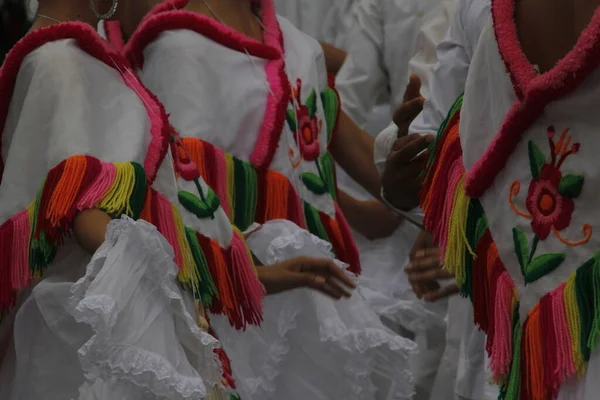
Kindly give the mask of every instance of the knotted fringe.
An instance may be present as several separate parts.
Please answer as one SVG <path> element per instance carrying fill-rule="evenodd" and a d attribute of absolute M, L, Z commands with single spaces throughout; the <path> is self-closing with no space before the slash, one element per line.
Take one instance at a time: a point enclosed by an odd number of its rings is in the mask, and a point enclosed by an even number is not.
<path fill-rule="evenodd" d="M 576 270 L 567 281 L 545 295 L 529 313 L 524 323 L 520 320 L 518 296 L 514 285 L 499 256 L 497 248 L 490 233 L 484 211 L 478 199 L 467 197 L 464 187 L 465 174 L 458 132 L 462 99 L 459 97 L 430 150 L 431 155 L 424 174 L 421 206 L 425 213 L 424 223 L 427 230 L 432 233 L 442 252 L 446 268 L 454 274 L 463 295 L 472 301 L 475 322 L 487 335 L 486 349 L 490 357 L 490 367 L 494 380 L 501 387 L 499 400 L 550 400 L 556 397 L 562 382 L 581 377 L 600 332 L 600 252 Z"/>
<path fill-rule="evenodd" d="M 178 278 L 182 285 L 205 304 L 213 305 L 215 297 L 228 304 L 226 310 L 216 309 L 228 315 L 232 325 L 241 328 L 248 324 L 259 324 L 261 320 L 262 298 L 264 291 L 253 270 L 253 261 L 238 231 L 229 249 L 224 249 L 214 240 L 207 238 L 184 226 L 178 209 L 162 195 L 149 187 L 143 167 L 136 163 L 105 163 L 89 156 L 78 155 L 66 159 L 49 172 L 45 182 L 35 201 L 25 210 L 17 214 L 0 226 L 0 311 L 7 311 L 13 304 L 19 291 L 29 286 L 33 280 L 41 277 L 45 268 L 52 263 L 65 235 L 70 232 L 74 218 L 78 211 L 91 208 L 99 208 L 115 218 L 124 214 L 134 219 L 142 218 L 155 225 L 174 249 L 175 261 L 179 268 Z M 224 286 L 224 293 L 215 283 L 216 277 L 223 278 L 234 283 L 233 287 Z"/>
<path fill-rule="evenodd" d="M 187 156 L 196 164 L 202 177 L 221 199 L 221 204 L 233 224 L 241 230 L 246 230 L 254 221 L 261 224 L 276 219 L 285 219 L 293 222 L 302 228 L 306 228 L 313 234 L 331 243 L 337 258 L 350 265 L 349 270 L 358 274 L 361 270 L 358 252 L 345 218 L 336 205 L 336 217 L 331 217 L 305 202 L 299 197 L 292 183 L 282 174 L 273 170 L 258 171 L 249 163 L 236 158 L 207 142 L 194 138 L 182 138 L 183 151 L 187 151 L 181 156 Z M 321 158 L 323 172 L 332 196 L 336 199 L 335 170 L 333 161 L 328 154 Z"/>

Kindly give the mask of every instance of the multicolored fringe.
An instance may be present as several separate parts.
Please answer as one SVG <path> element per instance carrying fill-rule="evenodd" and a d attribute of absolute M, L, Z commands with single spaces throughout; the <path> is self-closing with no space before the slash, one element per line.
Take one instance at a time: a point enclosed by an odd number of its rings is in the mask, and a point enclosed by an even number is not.
<path fill-rule="evenodd" d="M 225 313 L 236 328 L 244 328 L 247 323 L 258 324 L 262 321 L 261 311 L 264 289 L 256 277 L 252 259 L 239 232 L 235 233 L 231 246 L 224 250 L 216 241 L 204 237 L 184 226 L 178 209 L 162 195 L 149 187 L 143 167 L 136 163 L 105 163 L 89 156 L 78 155 L 68 158 L 50 171 L 36 200 L 27 208 L 0 226 L 0 310 L 7 310 L 13 305 L 18 292 L 28 286 L 33 280 L 41 277 L 45 268 L 52 263 L 65 235 L 69 233 L 76 213 L 84 209 L 97 208 L 116 218 L 124 214 L 135 219 L 141 218 L 155 225 L 172 246 L 175 254 L 175 261 L 179 268 L 178 280 L 198 298 L 211 305 L 215 311 Z M 219 285 L 223 281 L 230 282 L 229 286 Z"/>
<path fill-rule="evenodd" d="M 186 153 L 181 156 L 189 157 L 198 167 L 200 174 L 221 200 L 221 205 L 233 224 L 242 230 L 246 230 L 253 222 L 262 223 L 276 219 L 285 219 L 290 221 L 331 243 L 337 257 L 350 265 L 350 271 L 360 274 L 359 254 L 344 216 L 337 206 L 335 218 L 319 211 L 299 197 L 292 183 L 282 174 L 273 170 L 257 171 L 250 163 L 238 159 L 211 144 L 196 138 L 181 138 L 183 149 Z M 335 165 L 330 155 L 322 156 L 322 169 L 333 197 L 336 198 Z"/>
<path fill-rule="evenodd" d="M 461 98 L 457 101 L 447 119 L 441 127 L 436 140 L 431 147 L 431 155 L 424 176 L 421 206 L 425 213 L 425 228 L 433 234 L 442 251 L 446 268 L 454 274 L 463 296 L 468 297 L 473 303 L 475 323 L 487 334 L 486 349 L 490 357 L 490 367 L 495 381 L 501 387 L 499 400 L 550 400 L 556 397 L 562 382 L 582 376 L 600 331 L 600 252 L 574 272 L 567 281 L 545 295 L 529 313 L 525 322 L 521 323 L 518 294 L 511 278 L 504 266 L 490 232 L 484 211 L 478 199 L 467 196 L 464 189 L 465 174 L 459 137 Z"/>

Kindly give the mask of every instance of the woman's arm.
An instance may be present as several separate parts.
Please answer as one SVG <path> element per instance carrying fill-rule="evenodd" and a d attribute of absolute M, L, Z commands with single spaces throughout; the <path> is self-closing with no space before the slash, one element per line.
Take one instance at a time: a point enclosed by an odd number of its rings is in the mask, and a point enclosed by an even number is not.
<path fill-rule="evenodd" d="M 324 53 L 327 72 L 336 75 L 341 68 L 346 58 L 347 54 L 346 52 L 331 45 L 324 42 L 320 43 Z"/>
<path fill-rule="evenodd" d="M 338 202 L 345 216 L 352 227 L 367 239 L 374 240 L 390 236 L 395 231 L 402 221 L 402 218 L 393 213 L 386 205 L 377 200 L 369 200 L 363 201 L 355 199 L 343 191 L 339 190 Z"/>
<path fill-rule="evenodd" d="M 104 241 L 107 227 L 111 220 L 110 216 L 104 212 L 97 209 L 88 209 L 80 212 L 75 216 L 73 223 L 73 228 L 76 239 L 82 248 L 91 254 L 95 253 L 96 251 Z"/>
<path fill-rule="evenodd" d="M 330 146 L 330 150 L 335 160 L 349 176 L 376 198 L 380 197 L 381 182 L 379 174 L 374 163 L 374 139 L 361 129 L 343 112 L 340 113 L 338 131 Z"/>

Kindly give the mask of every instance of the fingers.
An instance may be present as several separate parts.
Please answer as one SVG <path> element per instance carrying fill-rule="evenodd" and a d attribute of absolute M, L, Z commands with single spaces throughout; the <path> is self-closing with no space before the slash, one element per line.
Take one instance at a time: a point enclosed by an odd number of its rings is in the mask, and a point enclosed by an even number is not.
<path fill-rule="evenodd" d="M 448 286 L 444 287 L 439 290 L 431 292 L 426 293 L 423 297 L 425 301 L 430 302 L 435 302 L 459 293 L 459 289 L 456 283 Z"/>
<path fill-rule="evenodd" d="M 348 298 L 352 295 L 348 290 L 343 288 L 340 283 L 333 278 L 320 275 L 307 273 L 303 278 L 305 282 L 305 286 L 309 287 L 326 295 L 333 298 L 338 300 L 344 297 Z"/>
<path fill-rule="evenodd" d="M 398 133 L 398 137 L 404 136 L 408 134 L 408 129 L 413 120 L 417 117 L 422 110 L 424 103 L 424 98 L 418 97 L 403 103 L 394 111 L 393 117 L 393 121 L 399 129 Z"/>
<path fill-rule="evenodd" d="M 329 275 L 333 277 L 348 287 L 353 289 L 356 288 L 356 284 L 346 273 L 346 272 L 339 267 L 332 261 L 328 260 L 329 261 L 326 265 Z"/>
<path fill-rule="evenodd" d="M 404 95 L 404 102 L 406 102 L 421 96 L 420 90 L 421 86 L 421 80 L 419 76 L 414 74 L 410 74 L 409 82 L 406 88 Z"/>
<path fill-rule="evenodd" d="M 302 265 L 299 273 L 302 274 L 305 285 L 321 292 L 331 297 L 338 299 L 345 297 L 351 297 L 351 293 L 347 288 L 354 289 L 356 286 L 355 282 L 346 274 L 344 270 L 337 266 L 332 260 L 323 258 L 310 258 L 308 257 L 301 260 Z"/>
<path fill-rule="evenodd" d="M 418 137 L 412 140 L 406 140 L 399 150 L 391 152 L 386 163 L 393 165 L 395 167 L 411 164 L 422 166 L 427 158 L 427 153 L 419 154 L 426 150 L 431 142 L 431 138 L 427 137 L 428 136 L 413 135 Z M 400 146 L 397 142 L 405 138 L 401 138 L 394 144 Z"/>

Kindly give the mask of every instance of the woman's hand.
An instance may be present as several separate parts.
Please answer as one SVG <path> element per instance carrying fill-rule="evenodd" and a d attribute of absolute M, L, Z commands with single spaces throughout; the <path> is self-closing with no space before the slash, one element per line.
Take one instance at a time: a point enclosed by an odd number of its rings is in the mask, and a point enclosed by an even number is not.
<path fill-rule="evenodd" d="M 427 301 L 434 302 L 458 293 L 459 290 L 455 283 L 442 287 L 438 281 L 452 278 L 453 276 L 450 272 L 444 269 L 439 249 L 433 246 L 431 236 L 423 230 L 418 237 L 413 247 L 411 254 L 411 261 L 405 269 L 409 280 L 417 297 Z"/>
<path fill-rule="evenodd" d="M 335 299 L 348 298 L 351 296 L 350 290 L 355 288 L 356 284 L 348 277 L 344 271 L 335 264 L 332 260 L 323 258 L 302 257 L 298 257 L 276 264 L 257 268 L 258 276 L 265 287 L 267 294 L 273 294 L 291 290 L 298 288 L 305 287 L 311 288 Z"/>

